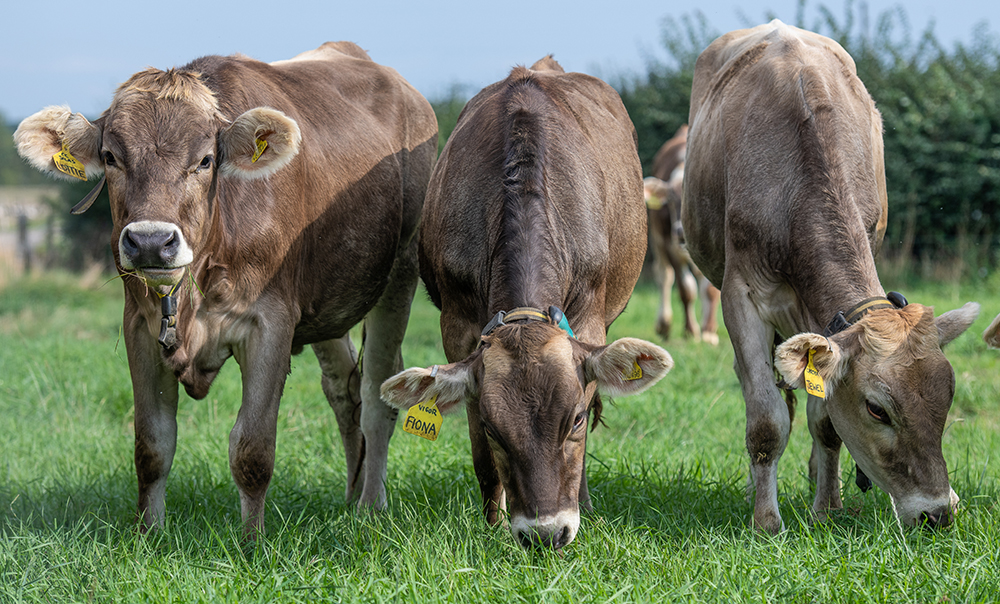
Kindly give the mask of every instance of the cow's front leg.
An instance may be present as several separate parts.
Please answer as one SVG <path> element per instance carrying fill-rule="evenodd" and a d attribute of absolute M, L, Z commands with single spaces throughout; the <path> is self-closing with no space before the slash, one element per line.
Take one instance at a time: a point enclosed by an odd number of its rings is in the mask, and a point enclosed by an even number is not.
<path fill-rule="evenodd" d="M 365 319 L 365 333 L 361 387 L 362 408 L 361 427 L 364 438 L 363 486 L 357 506 L 384 509 L 387 503 L 386 493 L 387 461 L 389 443 L 395 427 L 398 411 L 382 401 L 379 391 L 383 382 L 403 369 L 401 347 L 418 278 L 416 255 L 416 237 L 412 244 L 396 258 L 387 286 L 379 301 Z"/>
<path fill-rule="evenodd" d="M 478 400 L 467 402 L 466 407 L 473 464 L 483 501 L 483 510 L 487 524 L 495 526 L 501 523 L 500 510 L 505 511 L 505 494 L 499 474 L 483 427 L 479 410 Z"/>
<path fill-rule="evenodd" d="M 246 535 L 252 537 L 264 531 L 265 498 L 274 469 L 277 415 L 285 379 L 290 369 L 291 344 L 293 331 L 290 324 L 281 328 L 273 328 L 273 322 L 260 321 L 272 329 L 263 327 L 246 342 L 234 348 L 234 356 L 241 367 L 242 383 L 242 403 L 229 439 L 230 470 L 239 491 L 242 518 Z"/>
<path fill-rule="evenodd" d="M 829 510 L 842 508 L 840 477 L 840 452 L 842 441 L 834 428 L 826 411 L 826 402 L 822 399 L 809 395 L 807 403 L 808 426 L 813 440 L 812 453 L 810 459 L 811 473 L 815 469 L 816 489 L 813 510 L 816 520 L 825 521 Z"/>
<path fill-rule="evenodd" d="M 172 371 L 163 364 L 159 345 L 146 328 L 137 312 L 133 312 L 134 324 L 125 326 L 125 340 L 134 396 L 134 422 L 135 444 L 134 457 L 138 486 L 138 505 L 137 513 L 140 529 L 144 531 L 162 525 L 165 520 L 165 492 L 167 479 L 175 453 L 177 431 L 176 416 L 178 401 L 178 382 Z"/>
<path fill-rule="evenodd" d="M 343 338 L 312 344 L 321 368 L 323 391 L 336 417 L 345 454 L 347 474 L 345 497 L 350 502 L 364 485 L 358 483 L 359 479 L 363 480 L 361 471 L 363 438 L 360 423 L 361 406 L 359 368 L 357 364 L 357 354 L 349 336 L 345 334 Z"/>
<path fill-rule="evenodd" d="M 774 534 L 784 529 L 777 501 L 777 467 L 787 443 L 790 426 L 788 409 L 773 380 L 773 363 L 770 352 L 774 332 L 759 317 L 750 296 L 750 287 L 733 271 L 727 271 L 722 294 L 723 315 L 730 329 L 735 355 L 735 365 L 746 405 L 746 444 L 750 459 L 751 478 L 754 491 L 753 523 L 760 530 Z"/>

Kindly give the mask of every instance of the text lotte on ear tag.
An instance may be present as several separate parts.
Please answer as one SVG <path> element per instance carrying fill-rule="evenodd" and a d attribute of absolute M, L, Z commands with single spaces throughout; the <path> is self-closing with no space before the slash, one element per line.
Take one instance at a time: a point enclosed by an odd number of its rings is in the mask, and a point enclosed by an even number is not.
<path fill-rule="evenodd" d="M 251 158 L 251 162 L 254 163 L 259 159 L 267 147 L 268 145 L 267 141 L 259 138 L 255 138 L 255 151 Z"/>
<path fill-rule="evenodd" d="M 61 150 L 53 156 L 53 161 L 57 169 L 61 172 L 86 182 L 87 178 L 84 165 L 70 153 L 64 141 Z"/>
<path fill-rule="evenodd" d="M 429 400 L 419 403 L 409 409 L 404 420 L 404 431 L 432 441 L 436 440 L 440 432 L 443 421 L 441 413 L 436 406 L 437 394 Z"/>
<path fill-rule="evenodd" d="M 813 360 L 815 349 L 810 349 L 808 355 L 808 361 L 804 373 L 806 388 L 808 394 L 821 398 L 825 398 L 825 392 L 823 379 L 814 365 Z"/>
<path fill-rule="evenodd" d="M 623 379 L 626 381 L 632 381 L 640 379 L 643 377 L 643 372 L 637 361 L 633 360 L 633 367 L 629 373 L 623 373 Z"/>

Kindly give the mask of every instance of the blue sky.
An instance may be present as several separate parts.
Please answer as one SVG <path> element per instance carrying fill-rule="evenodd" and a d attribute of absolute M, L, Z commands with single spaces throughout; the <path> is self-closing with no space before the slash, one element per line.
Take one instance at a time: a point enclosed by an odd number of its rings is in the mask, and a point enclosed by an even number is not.
<path fill-rule="evenodd" d="M 366 0 L 347 2 L 257 1 L 172 2 L 150 3 L 133 0 L 104 0 L 93 3 L 72 3 L 58 0 L 7 3 L 4 8 L 5 30 L 0 42 L 0 111 L 8 120 L 19 120 L 49 104 L 69 104 L 73 110 L 95 118 L 108 106 L 115 86 L 146 66 L 165 68 L 182 65 L 201 55 L 242 53 L 266 62 L 286 58 L 330 40 L 353 40 L 367 50 L 375 61 L 394 67 L 428 98 L 440 98 L 454 85 L 463 85 L 469 94 L 505 76 L 513 65 L 530 63 L 551 52 L 567 70 L 584 72 L 608 79 L 623 73 L 642 73 L 648 58 L 667 59 L 659 41 L 665 17 L 680 18 L 698 9 L 718 33 L 764 22 L 769 13 L 794 24 L 799 0 L 765 0 L 754 4 L 732 0 L 701 0 L 689 3 L 640 0 L 550 2 L 515 0 L 485 3 L 468 0 L 413 2 Z M 974 27 L 983 21 L 995 37 L 1000 31 L 1000 0 L 952 0 L 944 2 L 908 0 L 904 8 L 915 36 L 933 21 L 935 34 L 947 46 L 971 40 Z M 805 10 L 806 25 L 815 24 L 822 4 L 840 19 L 845 13 L 845 0 L 808 1 Z M 893 0 L 867 0 L 871 23 L 878 15 L 902 4 Z"/>

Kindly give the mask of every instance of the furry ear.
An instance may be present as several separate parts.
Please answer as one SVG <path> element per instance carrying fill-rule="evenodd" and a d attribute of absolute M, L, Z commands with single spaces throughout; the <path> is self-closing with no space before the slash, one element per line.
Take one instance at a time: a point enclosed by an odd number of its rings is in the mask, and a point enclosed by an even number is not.
<path fill-rule="evenodd" d="M 821 335 L 813 333 L 803 333 L 792 337 L 778 346 L 775 352 L 775 366 L 786 382 L 794 388 L 803 388 L 805 384 L 804 379 L 804 372 L 809 359 L 809 351 L 814 350 L 813 363 L 823 380 L 829 382 L 835 382 L 843 377 L 846 367 L 847 354 L 836 342 Z"/>
<path fill-rule="evenodd" d="M 280 111 L 265 107 L 258 107 L 242 114 L 229 126 L 220 132 L 220 146 L 222 154 L 220 170 L 226 176 L 231 176 L 250 180 L 264 178 L 273 174 L 288 164 L 299 153 L 301 142 L 301 130 L 295 121 Z"/>
<path fill-rule="evenodd" d="M 935 324 L 938 331 L 939 343 L 942 348 L 967 330 L 967 328 L 977 319 L 980 309 L 980 304 L 973 302 L 968 302 L 960 308 L 949 311 L 944 313 L 935 319 Z"/>
<path fill-rule="evenodd" d="M 23 120 L 14 134 L 14 140 L 18 153 L 35 168 L 56 178 L 65 180 L 86 179 L 101 175 L 104 171 L 104 166 L 100 160 L 101 130 L 79 113 L 73 114 L 67 106 L 50 106 Z M 65 148 L 84 167 L 85 175 L 75 176 L 64 173 L 57 168 L 53 158 Z"/>
<path fill-rule="evenodd" d="M 443 415 L 457 409 L 470 398 L 478 395 L 478 382 L 474 374 L 474 364 L 466 361 L 427 368 L 410 368 L 384 381 L 380 390 L 381 398 L 389 405 L 402 411 L 420 403 L 425 402 L 436 396 L 436 405 Z"/>
<path fill-rule="evenodd" d="M 668 352 L 654 344 L 637 338 L 621 338 L 606 346 L 596 348 L 584 361 L 584 370 L 588 381 L 597 381 L 598 391 L 611 396 L 637 394 L 645 390 L 657 382 L 673 368 L 673 361 Z"/>
<path fill-rule="evenodd" d="M 987 343 L 990 348 L 1000 349 L 1000 314 L 998 314 L 987 329 L 986 329 L 982 335 L 983 340 Z"/>

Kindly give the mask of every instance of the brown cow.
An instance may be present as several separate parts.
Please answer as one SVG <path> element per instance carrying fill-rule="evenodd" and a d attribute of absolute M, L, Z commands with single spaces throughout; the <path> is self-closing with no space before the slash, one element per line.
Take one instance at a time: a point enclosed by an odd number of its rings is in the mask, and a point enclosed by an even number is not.
<path fill-rule="evenodd" d="M 957 498 L 950 487 L 940 441 L 954 392 L 954 373 L 940 348 L 963 332 L 979 313 L 974 302 L 934 319 L 932 309 L 884 292 L 874 262 L 884 233 L 887 213 L 881 117 L 856 73 L 853 59 L 833 40 L 774 21 L 759 27 L 731 32 L 714 41 L 698 58 L 694 76 L 685 182 L 684 228 L 692 258 L 712 282 L 721 286 L 723 311 L 736 356 L 735 365 L 746 403 L 746 439 L 755 494 L 753 520 L 757 528 L 774 534 L 783 528 L 777 500 L 777 465 L 788 440 L 791 415 L 776 386 L 771 352 L 777 337 L 790 338 L 777 348 L 776 367 L 789 384 L 826 397 L 808 396 L 808 426 L 813 439 L 812 465 L 817 481 L 813 511 L 820 520 L 831 509 L 840 508 L 839 450 L 843 442 L 863 472 L 891 495 L 898 518 L 905 524 L 949 525 Z"/>
<path fill-rule="evenodd" d="M 644 194 L 648 210 L 648 224 L 654 260 L 654 275 L 661 290 L 660 306 L 655 329 L 665 340 L 669 340 L 673 316 L 671 304 L 671 292 L 675 279 L 685 319 L 685 335 L 714 345 L 718 344 L 717 326 L 717 310 L 720 293 L 691 261 L 685 246 L 680 217 L 683 189 L 683 175 L 688 127 L 685 123 L 660 149 L 654 158 L 652 175 L 644 179 Z M 695 299 L 700 294 L 704 322 L 700 328 L 695 313 Z"/>
<path fill-rule="evenodd" d="M 324 391 L 337 416 L 347 460 L 347 497 L 360 490 L 359 505 L 384 507 L 387 446 L 398 412 L 379 401 L 379 384 L 402 367 L 400 348 L 418 275 L 415 234 L 437 144 L 436 118 L 428 102 L 393 70 L 376 64 L 354 43 L 337 42 L 270 65 L 241 56 L 200 58 L 180 69 L 141 71 L 119 87 L 108 110 L 94 123 L 64 107 L 50 107 L 23 121 L 15 135 L 19 152 L 41 170 L 58 175 L 52 156 L 62 151 L 77 158 L 89 177 L 105 171 L 114 221 L 112 245 L 125 290 L 123 329 L 134 393 L 139 516 L 144 529 L 164 523 L 165 484 L 175 452 L 178 381 L 193 398 L 203 398 L 227 357 L 234 356 L 242 369 L 242 404 L 230 437 L 230 467 L 239 491 L 244 528 L 251 534 L 263 528 L 265 495 L 273 472 L 278 407 L 291 355 L 312 343 L 322 369 Z M 356 354 L 347 331 L 364 318 L 367 336 L 359 394 Z"/>
<path fill-rule="evenodd" d="M 421 275 L 435 304 L 441 309 L 442 340 L 449 365 L 410 369 L 385 382 L 381 392 L 387 402 L 404 409 L 433 398 L 442 413 L 466 404 L 473 458 L 488 523 L 496 524 L 507 499 L 513 536 L 524 546 L 562 547 L 572 541 L 579 527 L 579 505 L 589 508 L 584 461 L 588 414 L 600 419 L 600 393 L 614 395 L 640 392 L 660 379 L 673 365 L 665 350 L 644 341 L 625 337 L 605 346 L 607 328 L 624 308 L 640 272 L 645 250 L 645 216 L 634 128 L 616 92 L 606 84 L 585 74 L 567 73 L 549 56 L 527 69 L 517 66 L 506 79 L 485 88 L 468 103 L 434 170 L 425 207 L 420 243 Z"/>

